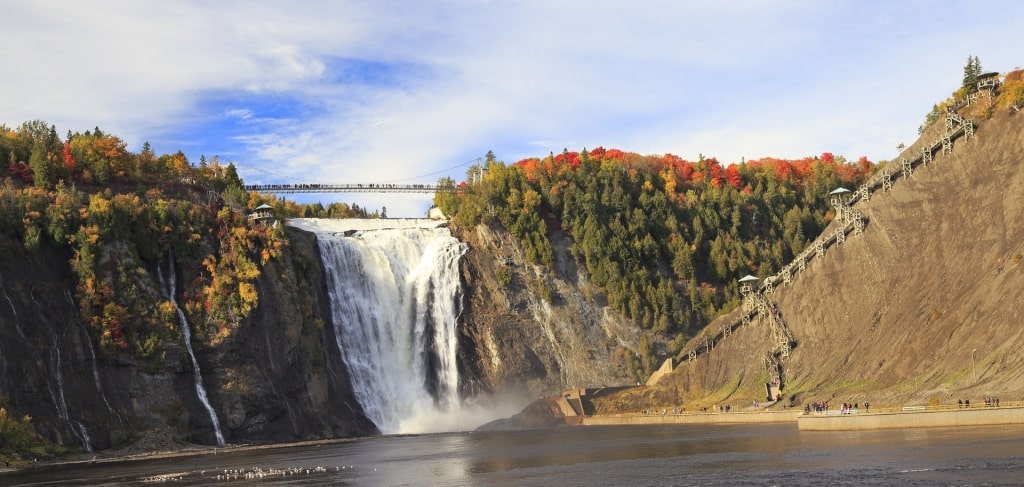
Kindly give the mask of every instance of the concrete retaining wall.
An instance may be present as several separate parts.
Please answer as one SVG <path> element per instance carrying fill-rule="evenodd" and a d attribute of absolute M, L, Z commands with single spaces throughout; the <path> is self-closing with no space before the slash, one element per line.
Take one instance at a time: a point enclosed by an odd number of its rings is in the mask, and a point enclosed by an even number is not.
<path fill-rule="evenodd" d="M 799 430 L 814 431 L 862 430 L 932 427 L 995 425 L 1004 424 L 1024 424 L 1024 407 L 1000 408 L 979 407 L 975 408 L 887 412 L 865 414 L 841 415 L 801 415 L 798 420 Z"/>
<path fill-rule="evenodd" d="M 796 422 L 802 411 L 794 409 L 783 411 L 731 412 L 727 413 L 702 413 L 668 414 L 664 415 L 656 414 L 648 415 L 634 414 L 589 416 L 583 419 L 582 425 L 632 425 L 655 424 L 727 424 Z"/>

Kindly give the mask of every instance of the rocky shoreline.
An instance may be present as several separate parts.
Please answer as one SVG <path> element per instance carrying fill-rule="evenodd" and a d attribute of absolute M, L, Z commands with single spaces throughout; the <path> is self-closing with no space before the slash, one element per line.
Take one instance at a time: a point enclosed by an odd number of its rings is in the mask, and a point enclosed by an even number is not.
<path fill-rule="evenodd" d="M 295 442 L 258 444 L 230 444 L 219 446 L 177 443 L 163 435 L 153 435 L 122 449 L 89 453 L 76 454 L 47 460 L 29 461 L 0 468 L 0 474 L 27 469 L 43 468 L 47 466 L 104 463 L 114 463 L 156 459 L 185 457 L 203 455 L 214 455 L 227 452 L 238 452 L 307 446 L 326 445 L 355 441 L 366 437 L 312 440 Z"/>

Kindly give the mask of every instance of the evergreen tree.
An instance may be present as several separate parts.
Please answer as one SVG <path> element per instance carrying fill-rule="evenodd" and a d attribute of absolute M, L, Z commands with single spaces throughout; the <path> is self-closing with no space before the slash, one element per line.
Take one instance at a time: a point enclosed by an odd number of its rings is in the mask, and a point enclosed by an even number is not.
<path fill-rule="evenodd" d="M 972 94 L 978 91 L 977 85 L 978 77 L 982 72 L 982 66 L 977 56 L 968 56 L 967 62 L 964 68 L 964 72 L 962 88 L 961 88 L 964 95 Z"/>
<path fill-rule="evenodd" d="M 234 163 L 229 163 L 225 171 L 225 176 L 224 176 L 226 187 L 232 187 L 232 186 L 240 188 L 243 186 L 243 182 L 240 178 L 235 167 Z"/>
<path fill-rule="evenodd" d="M 29 161 L 29 165 L 32 171 L 34 186 L 41 188 L 48 188 L 52 186 L 55 173 L 52 165 L 48 158 L 48 154 L 45 145 L 44 141 L 38 141 L 33 145 Z"/>

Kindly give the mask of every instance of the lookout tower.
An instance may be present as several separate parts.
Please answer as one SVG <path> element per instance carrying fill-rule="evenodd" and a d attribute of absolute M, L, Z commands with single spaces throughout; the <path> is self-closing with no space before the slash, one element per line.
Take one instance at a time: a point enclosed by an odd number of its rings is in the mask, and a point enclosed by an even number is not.
<path fill-rule="evenodd" d="M 864 226 L 864 219 L 862 214 L 851 206 L 854 194 L 850 189 L 840 187 L 830 192 L 830 196 L 831 204 L 835 207 L 836 217 L 844 226 L 836 232 L 837 243 L 841 243 L 844 239 L 846 230 L 852 223 L 853 228 L 856 233 L 862 233 Z"/>
<path fill-rule="evenodd" d="M 986 90 L 993 90 L 997 88 L 999 84 L 999 72 L 987 72 L 989 73 L 984 73 L 977 76 L 977 87 L 979 91 Z"/>
<path fill-rule="evenodd" d="M 757 293 L 756 283 L 759 279 L 757 277 L 748 274 L 739 280 L 740 286 L 740 292 L 743 299 L 743 303 L 742 324 L 745 326 L 750 324 L 751 315 L 757 306 L 757 301 L 754 295 Z"/>
<path fill-rule="evenodd" d="M 759 279 L 756 277 L 748 274 L 739 280 L 740 286 L 740 291 L 741 295 L 745 296 L 750 293 L 753 289 L 753 283 L 756 283 Z"/>
<path fill-rule="evenodd" d="M 840 187 L 830 192 L 831 200 L 831 204 L 838 209 L 841 206 L 847 206 L 852 196 L 852 192 L 848 189 Z"/>
<path fill-rule="evenodd" d="M 274 221 L 273 208 L 266 204 L 262 204 L 255 208 L 253 212 L 248 215 L 249 220 L 255 223 L 271 223 Z"/>

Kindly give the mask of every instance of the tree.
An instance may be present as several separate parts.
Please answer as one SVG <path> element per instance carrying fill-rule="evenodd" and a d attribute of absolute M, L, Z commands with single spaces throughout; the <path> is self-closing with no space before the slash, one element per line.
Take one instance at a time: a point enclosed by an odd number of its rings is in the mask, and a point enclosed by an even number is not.
<path fill-rule="evenodd" d="M 32 171 L 34 186 L 41 188 L 48 188 L 52 186 L 55 174 L 54 169 L 49 159 L 45 145 L 42 141 L 38 141 L 33 145 L 29 161 L 29 165 Z"/>
<path fill-rule="evenodd" d="M 967 62 L 964 68 L 963 82 L 961 90 L 963 95 L 966 95 L 974 93 L 978 91 L 977 84 L 978 77 L 982 72 L 981 64 L 977 56 L 968 56 Z"/>
<path fill-rule="evenodd" d="M 1024 103 L 1024 70 L 1018 69 L 1006 74 L 995 105 L 1000 109 L 1007 110 L 1012 109 L 1019 112 Z"/>
<path fill-rule="evenodd" d="M 236 168 L 233 162 L 229 163 L 225 171 L 225 175 L 224 177 L 226 185 L 229 187 L 235 186 L 236 187 L 242 187 L 243 183 L 237 172 Z"/>

